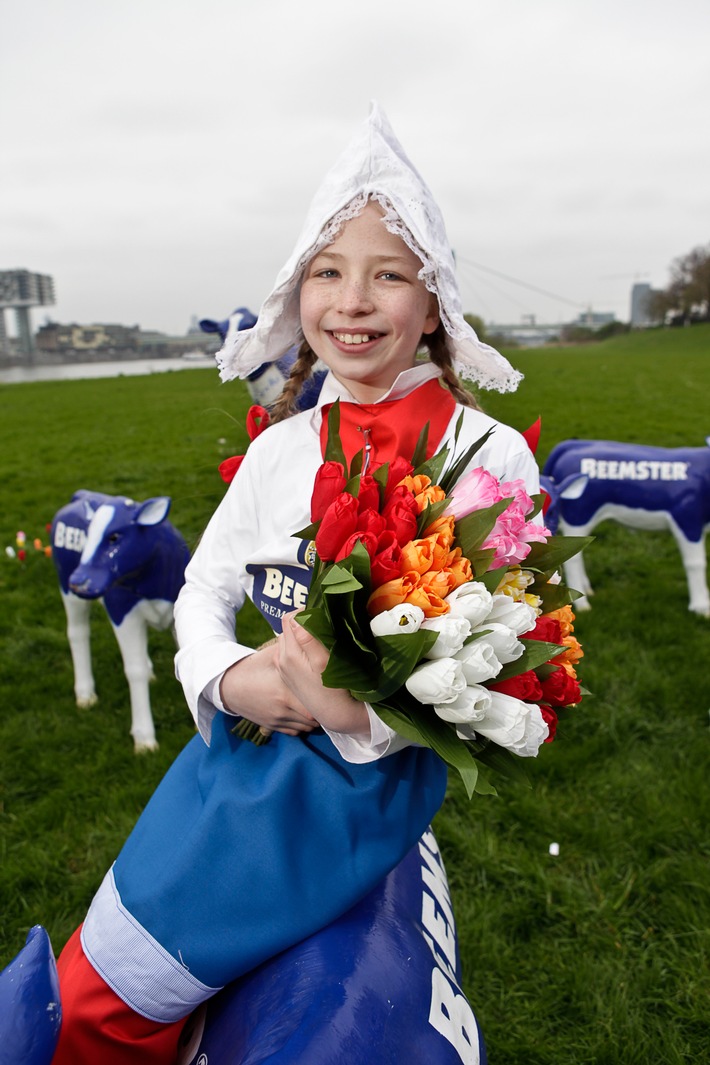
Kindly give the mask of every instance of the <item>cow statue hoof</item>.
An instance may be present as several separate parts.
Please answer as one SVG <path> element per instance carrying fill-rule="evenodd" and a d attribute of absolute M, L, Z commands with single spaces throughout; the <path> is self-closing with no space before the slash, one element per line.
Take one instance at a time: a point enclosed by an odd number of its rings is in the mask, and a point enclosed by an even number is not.
<path fill-rule="evenodd" d="M 61 1016 L 58 979 L 55 960 L 47 933 L 41 926 L 34 926 L 28 934 L 25 946 L 0 974 L 0 1056 L 3 1062 L 11 1062 L 23 1065 L 49 1065 L 53 1058 L 60 1030 Z"/>
<path fill-rule="evenodd" d="M 139 755 L 157 751 L 159 748 L 159 742 L 155 739 L 142 739 L 134 738 L 134 750 L 135 754 Z"/>
<path fill-rule="evenodd" d="M 82 709 L 88 709 L 98 704 L 98 698 L 95 693 L 90 695 L 76 696 L 76 706 Z"/>

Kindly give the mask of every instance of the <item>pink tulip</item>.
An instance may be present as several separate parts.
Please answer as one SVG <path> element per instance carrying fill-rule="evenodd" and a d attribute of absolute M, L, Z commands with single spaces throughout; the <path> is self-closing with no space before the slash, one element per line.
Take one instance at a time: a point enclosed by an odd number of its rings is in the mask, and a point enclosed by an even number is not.
<path fill-rule="evenodd" d="M 471 471 L 462 478 L 451 492 L 451 501 L 445 513 L 459 519 L 477 510 L 485 509 L 504 498 L 498 481 L 494 476 L 484 469 L 479 467 Z"/>

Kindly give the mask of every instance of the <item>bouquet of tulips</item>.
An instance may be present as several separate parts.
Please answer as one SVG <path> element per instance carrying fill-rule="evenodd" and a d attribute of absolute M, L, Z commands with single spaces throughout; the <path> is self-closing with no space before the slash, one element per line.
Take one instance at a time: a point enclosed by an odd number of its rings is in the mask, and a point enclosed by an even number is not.
<path fill-rule="evenodd" d="M 445 448 L 426 461 L 427 426 L 410 463 L 400 458 L 373 470 L 363 468 L 363 452 L 348 467 L 339 438 L 339 409 L 336 403 L 330 411 L 325 461 L 317 473 L 312 498 L 311 525 L 296 535 L 314 541 L 316 558 L 307 605 L 297 620 L 331 652 L 322 680 L 327 686 L 346 689 L 369 705 L 390 727 L 411 741 L 430 747 L 461 774 L 468 793 L 494 791 L 485 769 L 509 770 L 516 756 L 532 756 L 555 735 L 558 709 L 579 704 L 583 694 L 574 669 L 583 652 L 573 633 L 572 594 L 559 579 L 560 564 L 588 543 L 587 538 L 553 537 L 535 518 L 542 506 L 543 496 L 529 497 L 521 480 L 502 483 L 481 467 L 468 469 L 488 433 L 458 457 Z"/>

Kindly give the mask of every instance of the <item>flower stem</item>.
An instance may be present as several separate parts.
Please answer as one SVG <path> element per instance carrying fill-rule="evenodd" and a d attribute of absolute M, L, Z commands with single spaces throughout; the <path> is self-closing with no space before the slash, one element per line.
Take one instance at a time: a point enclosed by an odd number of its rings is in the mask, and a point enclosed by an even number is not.
<path fill-rule="evenodd" d="M 257 746 L 263 745 L 269 742 L 272 734 L 272 730 L 267 729 L 243 717 L 231 731 L 242 739 L 247 740 Z"/>

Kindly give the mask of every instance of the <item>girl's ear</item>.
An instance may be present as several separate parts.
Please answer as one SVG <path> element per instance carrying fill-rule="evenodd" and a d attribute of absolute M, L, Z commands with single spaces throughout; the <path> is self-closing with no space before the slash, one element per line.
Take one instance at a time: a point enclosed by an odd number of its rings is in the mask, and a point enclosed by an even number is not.
<path fill-rule="evenodd" d="M 425 335 L 433 333 L 437 328 L 440 322 L 439 308 L 438 299 L 435 293 L 429 293 L 429 312 L 425 321 L 423 332 Z"/>

